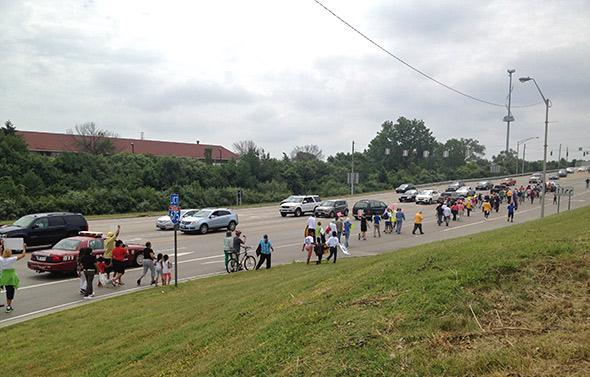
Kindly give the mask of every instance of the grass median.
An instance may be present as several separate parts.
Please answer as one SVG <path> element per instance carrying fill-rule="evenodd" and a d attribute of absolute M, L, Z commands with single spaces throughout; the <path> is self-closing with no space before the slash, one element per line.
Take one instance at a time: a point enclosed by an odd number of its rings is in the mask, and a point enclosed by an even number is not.
<path fill-rule="evenodd" d="M 12 375 L 125 376 L 185 376 L 194 375 L 237 376 L 290 375 L 309 376 L 408 375 L 415 376 L 438 375 L 531 375 L 590 375 L 590 236 L 590 208 L 583 208 L 537 221 L 485 233 L 429 244 L 371 257 L 340 259 L 337 264 L 307 265 L 298 263 L 265 270 L 209 278 L 182 284 L 177 288 L 153 289 L 94 303 L 1 329 L 2 349 L 0 369 Z"/>

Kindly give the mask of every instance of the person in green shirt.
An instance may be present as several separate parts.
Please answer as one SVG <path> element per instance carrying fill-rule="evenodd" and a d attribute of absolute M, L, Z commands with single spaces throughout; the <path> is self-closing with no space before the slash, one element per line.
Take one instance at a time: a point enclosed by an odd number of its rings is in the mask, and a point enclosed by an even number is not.
<path fill-rule="evenodd" d="M 120 232 L 120 225 L 117 225 L 117 229 L 115 233 L 111 232 L 108 232 L 106 237 L 104 241 L 104 249 L 103 258 L 105 263 L 107 267 L 106 272 L 108 280 L 109 278 L 110 272 L 113 271 L 112 264 L 112 252 L 115 247 L 115 243 Z"/>
<path fill-rule="evenodd" d="M 225 266 L 226 270 L 227 270 L 229 259 L 233 250 L 233 240 L 232 233 L 231 231 L 227 231 L 225 236 L 224 239 L 224 248 Z"/>

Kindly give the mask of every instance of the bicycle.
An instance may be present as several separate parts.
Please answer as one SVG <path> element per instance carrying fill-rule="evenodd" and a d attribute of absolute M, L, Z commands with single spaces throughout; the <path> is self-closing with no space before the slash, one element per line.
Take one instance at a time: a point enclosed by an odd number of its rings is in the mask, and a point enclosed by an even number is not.
<path fill-rule="evenodd" d="M 256 266 L 256 258 L 253 256 L 248 254 L 248 250 L 252 248 L 249 246 L 245 246 L 243 251 L 237 254 L 232 252 L 226 269 L 228 273 L 236 272 L 242 269 L 249 270 L 254 270 Z"/>

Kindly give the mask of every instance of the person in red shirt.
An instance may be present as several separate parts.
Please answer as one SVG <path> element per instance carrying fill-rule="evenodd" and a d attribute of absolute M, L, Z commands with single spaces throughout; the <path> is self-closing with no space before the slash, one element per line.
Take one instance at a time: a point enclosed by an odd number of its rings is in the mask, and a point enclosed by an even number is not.
<path fill-rule="evenodd" d="M 112 252 L 112 257 L 113 269 L 115 273 L 115 276 L 112 281 L 113 286 L 124 285 L 121 279 L 125 272 L 125 258 L 128 253 L 127 249 L 121 240 L 116 240 L 115 247 Z"/>

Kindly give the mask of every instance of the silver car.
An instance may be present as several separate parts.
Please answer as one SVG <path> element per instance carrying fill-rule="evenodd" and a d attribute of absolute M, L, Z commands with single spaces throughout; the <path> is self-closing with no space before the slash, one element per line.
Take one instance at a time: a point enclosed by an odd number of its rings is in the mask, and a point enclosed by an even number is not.
<path fill-rule="evenodd" d="M 156 221 L 156 228 L 160 229 L 161 230 L 169 230 L 174 229 L 174 225 L 168 215 L 166 215 L 159 217 Z M 195 214 L 200 210 L 198 209 L 181 209 L 180 214 L 180 219 L 183 219 L 184 217 L 191 216 Z"/>
<path fill-rule="evenodd" d="M 205 208 L 194 214 L 195 215 L 184 217 L 180 223 L 180 230 L 185 233 L 197 233 L 206 234 L 209 230 L 214 229 L 226 228 L 227 229 L 233 231 L 238 224 L 238 215 L 232 210 L 225 208 Z"/>

